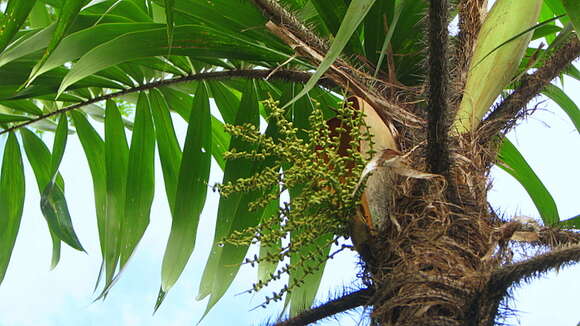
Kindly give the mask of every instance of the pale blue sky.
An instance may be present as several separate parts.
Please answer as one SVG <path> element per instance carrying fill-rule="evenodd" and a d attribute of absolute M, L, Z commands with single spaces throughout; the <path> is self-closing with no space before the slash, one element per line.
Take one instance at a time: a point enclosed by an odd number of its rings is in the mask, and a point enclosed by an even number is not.
<path fill-rule="evenodd" d="M 66 181 L 66 195 L 75 227 L 88 255 L 71 250 L 64 245 L 60 265 L 53 271 L 49 271 L 51 244 L 46 225 L 40 211 L 38 191 L 30 167 L 26 165 L 27 183 L 26 206 L 12 261 L 0 290 L 0 326 L 134 325 L 145 326 L 161 325 L 166 326 L 195 325 L 205 309 L 205 301 L 197 303 L 194 299 L 213 236 L 212 232 L 217 204 L 217 195 L 210 191 L 199 229 L 197 247 L 182 277 L 169 294 L 157 314 L 152 317 L 152 310 L 159 286 L 161 260 L 170 226 L 170 218 L 159 167 L 157 173 L 156 197 L 152 211 L 151 224 L 139 248 L 124 274 L 104 302 L 92 303 L 92 292 L 100 262 L 90 174 L 78 140 L 74 135 L 69 140 L 61 169 Z M 570 217 L 579 213 L 577 186 L 580 182 L 577 166 L 580 159 L 580 138 L 569 119 L 558 109 L 548 104 L 549 109 L 538 112 L 510 136 L 555 197 L 562 217 Z M 580 296 L 579 268 L 569 268 L 542 280 L 521 288 L 515 292 L 521 325 L 576 325 L 580 320 L 577 308 Z M 255 278 L 255 270 L 244 266 L 230 291 L 200 325 L 255 325 L 266 321 L 279 306 L 247 312 L 251 308 L 261 303 L 262 295 L 236 295 L 249 287 Z M 536 211 L 527 195 L 517 183 L 497 168 L 493 174 L 495 187 L 490 194 L 490 201 L 507 214 L 538 216 Z M 324 300 L 327 295 L 351 286 L 356 272 L 355 257 L 345 253 L 329 263 L 320 293 L 320 300 Z M 337 320 L 326 321 L 323 325 L 356 325 L 361 314 L 355 313 Z M 568 93 L 574 93 L 576 103 L 580 103 L 580 82 L 568 81 L 565 87 Z M 210 182 L 221 181 L 221 174 L 214 172 Z M 184 124 L 177 128 L 183 135 Z M 518 320 L 512 318 L 511 323 L 517 324 Z"/>

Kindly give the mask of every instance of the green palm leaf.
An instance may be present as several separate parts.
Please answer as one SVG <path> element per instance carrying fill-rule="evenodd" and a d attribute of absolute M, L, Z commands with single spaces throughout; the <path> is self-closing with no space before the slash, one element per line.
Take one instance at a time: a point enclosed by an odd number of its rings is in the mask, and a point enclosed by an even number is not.
<path fill-rule="evenodd" d="M 24 128 L 21 132 L 23 142 L 23 146 L 27 155 L 28 160 L 34 172 L 39 190 L 42 193 L 51 180 L 50 163 L 51 165 L 51 154 L 44 142 L 34 133 L 28 129 Z M 60 259 L 61 239 L 49 228 L 51 236 L 53 248 L 52 250 L 51 269 L 55 268 Z M 60 188 L 64 190 L 64 182 L 59 173 L 56 181 Z"/>
<path fill-rule="evenodd" d="M 577 37 L 580 38 L 580 7 L 577 2 L 576 2 L 572 0 L 562 0 L 562 3 L 567 13 L 575 28 Z"/>
<path fill-rule="evenodd" d="M 64 195 L 63 187 L 56 182 L 58 174 L 58 169 L 62 160 L 67 141 L 68 127 L 67 116 L 63 114 L 60 118 L 55 137 L 51 159 L 49 181 L 44 188 L 41 195 L 41 208 L 43 213 L 52 233 L 73 248 L 84 252 L 84 250 L 74 230 L 66 201 Z"/>
<path fill-rule="evenodd" d="M 256 193 L 248 194 L 235 193 L 226 198 L 220 198 L 213 245 L 200 284 L 197 300 L 201 300 L 207 296 L 211 295 L 205 314 L 211 309 L 224 294 L 233 280 L 247 251 L 247 247 L 228 244 L 221 246 L 217 245 L 234 230 L 242 229 L 246 225 L 255 225 L 259 220 L 261 216 L 259 211 L 249 212 L 245 206 L 258 195 Z M 237 125 L 248 123 L 255 126 L 259 126 L 259 112 L 256 91 L 254 83 L 249 81 L 243 94 L 235 121 Z M 227 161 L 224 172 L 223 183 L 251 176 L 256 172 L 257 163 L 247 160 Z M 230 150 L 234 148 L 239 151 L 248 150 L 250 145 L 234 137 L 230 143 Z"/>
<path fill-rule="evenodd" d="M 106 220 L 106 210 L 107 194 L 105 158 L 105 145 L 103 140 L 91 125 L 84 115 L 78 112 L 72 111 L 71 116 L 75 126 L 78 137 L 85 153 L 92 177 L 95 206 L 99 239 L 103 261 L 105 258 L 105 238 L 106 230 L 105 226 Z"/>
<path fill-rule="evenodd" d="M 19 146 L 15 133 L 9 133 L 4 150 L 0 180 L 0 216 L 3 216 L 0 220 L 0 283 L 4 279 L 17 236 L 23 211 L 25 192 L 24 170 Z"/>
<path fill-rule="evenodd" d="M 498 166 L 515 178 L 524 188 L 531 198 L 539 212 L 542 219 L 545 225 L 556 225 L 560 220 L 557 207 L 553 198 L 550 193 L 514 145 L 506 138 L 504 138 L 498 157 L 500 161 Z"/>
<path fill-rule="evenodd" d="M 195 94 L 181 161 L 175 199 L 172 209 L 172 226 L 163 260 L 162 271 L 162 280 L 161 291 L 166 293 L 176 282 L 185 267 L 194 248 L 199 218 L 204 206 L 208 185 L 211 157 L 211 125 L 208 95 L 204 85 L 200 84 Z"/>
<path fill-rule="evenodd" d="M 580 110 L 571 98 L 563 91 L 558 87 L 551 84 L 544 89 L 542 93 L 559 105 L 562 109 L 568 116 L 573 123 L 576 129 L 580 134 Z"/>
<path fill-rule="evenodd" d="M 35 4 L 36 0 L 25 1 L 15 0 L 11 0 L 7 3 L 4 15 L 0 16 L 0 53 L 4 50 L 21 27 Z"/>
<path fill-rule="evenodd" d="M 56 48 L 70 28 L 81 9 L 85 5 L 90 1 L 88 0 L 68 0 L 63 3 L 58 20 L 57 19 L 55 30 L 51 40 L 43 56 L 33 69 L 26 83 L 28 86 L 37 76 L 38 71 L 46 61 L 51 54 Z"/>
<path fill-rule="evenodd" d="M 334 40 L 327 54 L 317 68 L 315 72 L 305 85 L 302 91 L 296 95 L 297 96 L 285 105 L 287 106 L 294 102 L 299 98 L 303 96 L 315 86 L 318 81 L 322 76 L 330 67 L 338 57 L 355 31 L 361 23 L 368 12 L 371 8 L 375 1 L 376 0 L 353 0 L 349 6 Z"/>
<path fill-rule="evenodd" d="M 153 122 L 148 98 L 145 93 L 140 93 L 136 108 L 135 120 L 128 157 L 128 168 L 124 217 L 121 224 L 120 255 L 120 268 L 122 269 L 128 261 L 141 239 L 149 223 L 149 217 L 154 195 L 154 168 L 155 136 L 153 132 Z"/>
<path fill-rule="evenodd" d="M 174 129 L 167 103 L 161 92 L 155 90 L 150 93 L 150 100 L 155 126 L 155 131 L 158 147 L 159 154 L 165 185 L 166 194 L 171 211 L 173 211 L 176 195 L 179 170 L 182 154 Z"/>
<path fill-rule="evenodd" d="M 107 293 L 112 283 L 119 260 L 121 252 L 120 244 L 122 231 L 121 226 L 124 219 L 125 209 L 128 163 L 129 150 L 125 134 L 124 127 L 120 113 L 116 105 L 113 101 L 107 101 L 105 127 L 105 152 L 106 184 L 106 211 L 104 227 L 104 244 L 105 280 L 105 288 L 103 295 Z"/>
<path fill-rule="evenodd" d="M 125 34 L 97 47 L 85 54 L 73 67 L 62 82 L 58 92 L 61 93 L 71 85 L 84 78 L 113 65 L 122 63 L 135 58 L 158 56 L 167 54 L 167 36 L 165 28 L 161 28 Z M 173 34 L 173 45 L 172 54 L 179 55 L 187 55 L 205 58 L 223 57 L 259 61 L 279 61 L 284 57 L 276 52 L 266 50 L 255 43 L 233 39 L 225 33 L 202 25 L 183 25 L 175 28 Z"/>

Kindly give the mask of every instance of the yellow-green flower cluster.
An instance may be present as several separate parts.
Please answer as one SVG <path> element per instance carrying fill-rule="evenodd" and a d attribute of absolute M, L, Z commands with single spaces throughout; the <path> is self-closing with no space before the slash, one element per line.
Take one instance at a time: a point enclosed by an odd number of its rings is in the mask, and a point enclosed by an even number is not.
<path fill-rule="evenodd" d="M 348 104 L 335 109 L 336 115 L 330 124 L 317 104 L 309 117 L 310 129 L 300 131 L 286 118 L 287 113 L 273 100 L 268 100 L 263 103 L 270 113 L 269 124 L 275 124 L 275 132 L 270 135 L 262 134 L 254 125 L 226 126 L 226 130 L 233 136 L 254 145 L 250 151 L 230 151 L 225 154 L 226 159 L 269 160 L 269 164 L 252 176 L 218 186 L 221 196 L 228 196 L 234 193 L 259 191 L 266 194 L 248 205 L 250 210 L 263 209 L 269 205 L 278 204 L 277 212 L 263 217 L 258 225 L 233 234 L 223 241 L 237 245 L 245 245 L 257 243 L 270 248 L 267 255 L 246 259 L 246 263 L 254 265 L 264 262 L 278 264 L 297 252 L 302 260 L 281 267 L 268 278 L 253 285 L 252 291 L 258 291 L 283 275 L 297 269 L 304 277 L 320 268 L 329 256 L 322 250 L 330 245 L 328 240 L 321 247 L 312 249 L 313 243 L 321 243 L 320 239 L 331 239 L 333 243 L 340 237 L 345 236 L 358 201 L 352 195 L 365 163 L 359 149 L 360 141 L 371 141 L 369 134 L 361 132 L 363 124 L 363 115 Z M 267 302 L 280 300 L 283 294 L 302 283 L 298 278 L 289 287 L 285 287 L 273 297 L 266 297 Z M 289 202 L 281 202 L 280 196 L 286 193 L 290 196 Z M 279 245 L 290 236 L 291 240 L 284 246 Z M 304 261 L 317 262 L 317 268 Z"/>

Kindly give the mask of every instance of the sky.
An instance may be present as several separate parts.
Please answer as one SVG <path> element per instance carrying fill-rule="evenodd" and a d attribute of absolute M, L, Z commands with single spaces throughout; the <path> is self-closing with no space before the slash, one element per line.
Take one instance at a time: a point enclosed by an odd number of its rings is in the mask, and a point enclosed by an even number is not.
<path fill-rule="evenodd" d="M 81 253 L 64 246 L 60 264 L 50 272 L 51 243 L 46 224 L 40 211 L 38 190 L 30 166 L 26 163 L 26 202 L 19 234 L 9 268 L 0 290 L 0 326 L 54 326 L 83 325 L 163 326 L 196 325 L 205 309 L 205 301 L 195 302 L 197 289 L 212 239 L 218 200 L 217 194 L 210 191 L 202 217 L 195 250 L 181 278 L 168 295 L 164 303 L 156 314 L 151 315 L 160 283 L 160 267 L 165 245 L 170 229 L 170 217 L 158 161 L 156 169 L 156 195 L 151 214 L 151 223 L 141 243 L 126 270 L 105 301 L 93 302 L 93 289 L 100 263 L 91 178 L 84 154 L 77 138 L 73 136 L 69 140 L 60 170 L 66 182 L 66 195 L 76 231 L 88 254 Z M 573 125 L 561 110 L 545 99 L 540 110 L 509 135 L 555 198 L 562 217 L 571 217 L 579 214 L 577 186 L 580 182 L 577 166 L 580 161 L 580 137 Z M 518 310 L 518 317 L 509 319 L 509 323 L 523 325 L 576 325 L 580 320 L 577 307 L 580 297 L 579 268 L 567 268 L 515 290 L 512 308 Z M 199 325 L 249 325 L 262 324 L 280 311 L 280 305 L 248 311 L 262 302 L 263 295 L 238 294 L 251 287 L 257 272 L 244 265 L 231 289 Z M 493 168 L 494 187 L 489 195 L 490 202 L 508 216 L 512 215 L 539 216 L 533 204 L 521 186 L 502 171 Z M 318 299 L 322 303 L 329 295 L 334 296 L 356 285 L 356 257 L 351 253 L 340 255 L 328 263 Z M 320 325 L 357 325 L 361 318 L 361 312 L 356 312 L 334 320 L 326 321 Z M 580 104 L 580 82 L 567 80 L 564 88 Z M 176 128 L 182 141 L 185 133 L 185 123 L 176 117 Z M 218 168 L 213 168 L 209 184 L 220 181 L 222 176 Z M 51 135 L 47 132 L 44 137 L 51 143 Z"/>

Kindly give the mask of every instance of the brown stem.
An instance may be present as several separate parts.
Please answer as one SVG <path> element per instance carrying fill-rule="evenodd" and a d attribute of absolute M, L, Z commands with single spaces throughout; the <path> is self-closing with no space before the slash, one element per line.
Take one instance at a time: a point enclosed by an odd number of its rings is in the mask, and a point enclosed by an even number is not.
<path fill-rule="evenodd" d="M 429 17 L 429 83 L 428 106 L 428 124 L 427 139 L 428 163 L 430 167 L 430 172 L 444 175 L 448 177 L 449 172 L 450 158 L 447 133 L 449 128 L 447 119 L 448 111 L 448 93 L 449 73 L 447 59 L 448 61 L 448 34 L 447 27 L 448 5 L 447 0 L 430 0 Z"/>
<path fill-rule="evenodd" d="M 537 245 L 549 247 L 551 248 L 558 247 L 565 245 L 572 245 L 580 243 L 580 233 L 576 231 L 564 230 L 558 228 L 546 227 L 535 229 L 535 227 L 527 224 L 518 224 L 514 231 L 510 236 L 510 240 L 514 241 L 530 243 L 532 245 Z"/>
<path fill-rule="evenodd" d="M 569 41 L 560 48 L 555 51 L 542 67 L 538 68 L 534 73 L 525 75 L 521 80 L 518 87 L 504 100 L 498 106 L 483 122 L 480 128 L 481 142 L 484 143 L 493 140 L 495 135 L 503 131 L 504 133 L 514 126 L 520 115 L 520 110 L 523 108 L 534 98 L 555 78 L 571 63 L 580 56 L 580 40 L 573 34 Z"/>
<path fill-rule="evenodd" d="M 179 83 L 200 80 L 222 80 L 234 78 L 245 78 L 279 80 L 302 83 L 308 81 L 311 75 L 310 73 L 291 70 L 265 70 L 250 69 L 246 70 L 238 70 L 200 73 L 171 79 L 160 80 L 120 91 L 100 96 L 45 114 L 39 116 L 22 123 L 0 131 L 0 135 L 6 133 L 10 132 L 31 124 L 59 114 L 77 109 L 87 105 L 121 96 L 128 94 Z M 336 85 L 331 80 L 325 79 L 320 79 L 319 84 L 326 87 L 335 87 Z"/>
<path fill-rule="evenodd" d="M 287 10 L 275 0 L 252 0 L 258 9 L 262 10 L 265 17 L 278 25 L 286 27 L 303 42 L 323 55 L 328 51 L 329 47 L 325 40 L 321 39 L 318 35 L 314 34 L 310 29 L 303 25 L 299 19 Z"/>
<path fill-rule="evenodd" d="M 488 283 L 487 288 L 496 291 L 499 289 L 506 289 L 511 286 L 525 280 L 536 277 L 553 269 L 557 269 L 580 262 L 580 245 L 576 244 L 571 246 L 561 247 L 556 248 L 546 253 L 528 259 L 521 262 L 505 266 L 493 272 Z"/>
<path fill-rule="evenodd" d="M 572 245 L 574 246 L 560 247 L 556 248 L 544 254 L 536 256 L 521 262 L 501 267 L 492 273 L 484 289 L 481 293 L 472 303 L 473 307 L 479 307 L 479 316 L 476 316 L 479 321 L 478 325 L 495 325 L 493 322 L 497 314 L 500 303 L 508 294 L 509 287 L 530 279 L 538 277 L 552 269 L 557 269 L 580 262 L 580 245 Z"/>
<path fill-rule="evenodd" d="M 374 291 L 370 289 L 362 289 L 341 297 L 337 299 L 329 301 L 315 308 L 303 312 L 292 318 L 274 324 L 273 326 L 301 326 L 316 322 L 323 319 L 348 310 L 367 304 L 369 299 L 373 294 Z"/>

